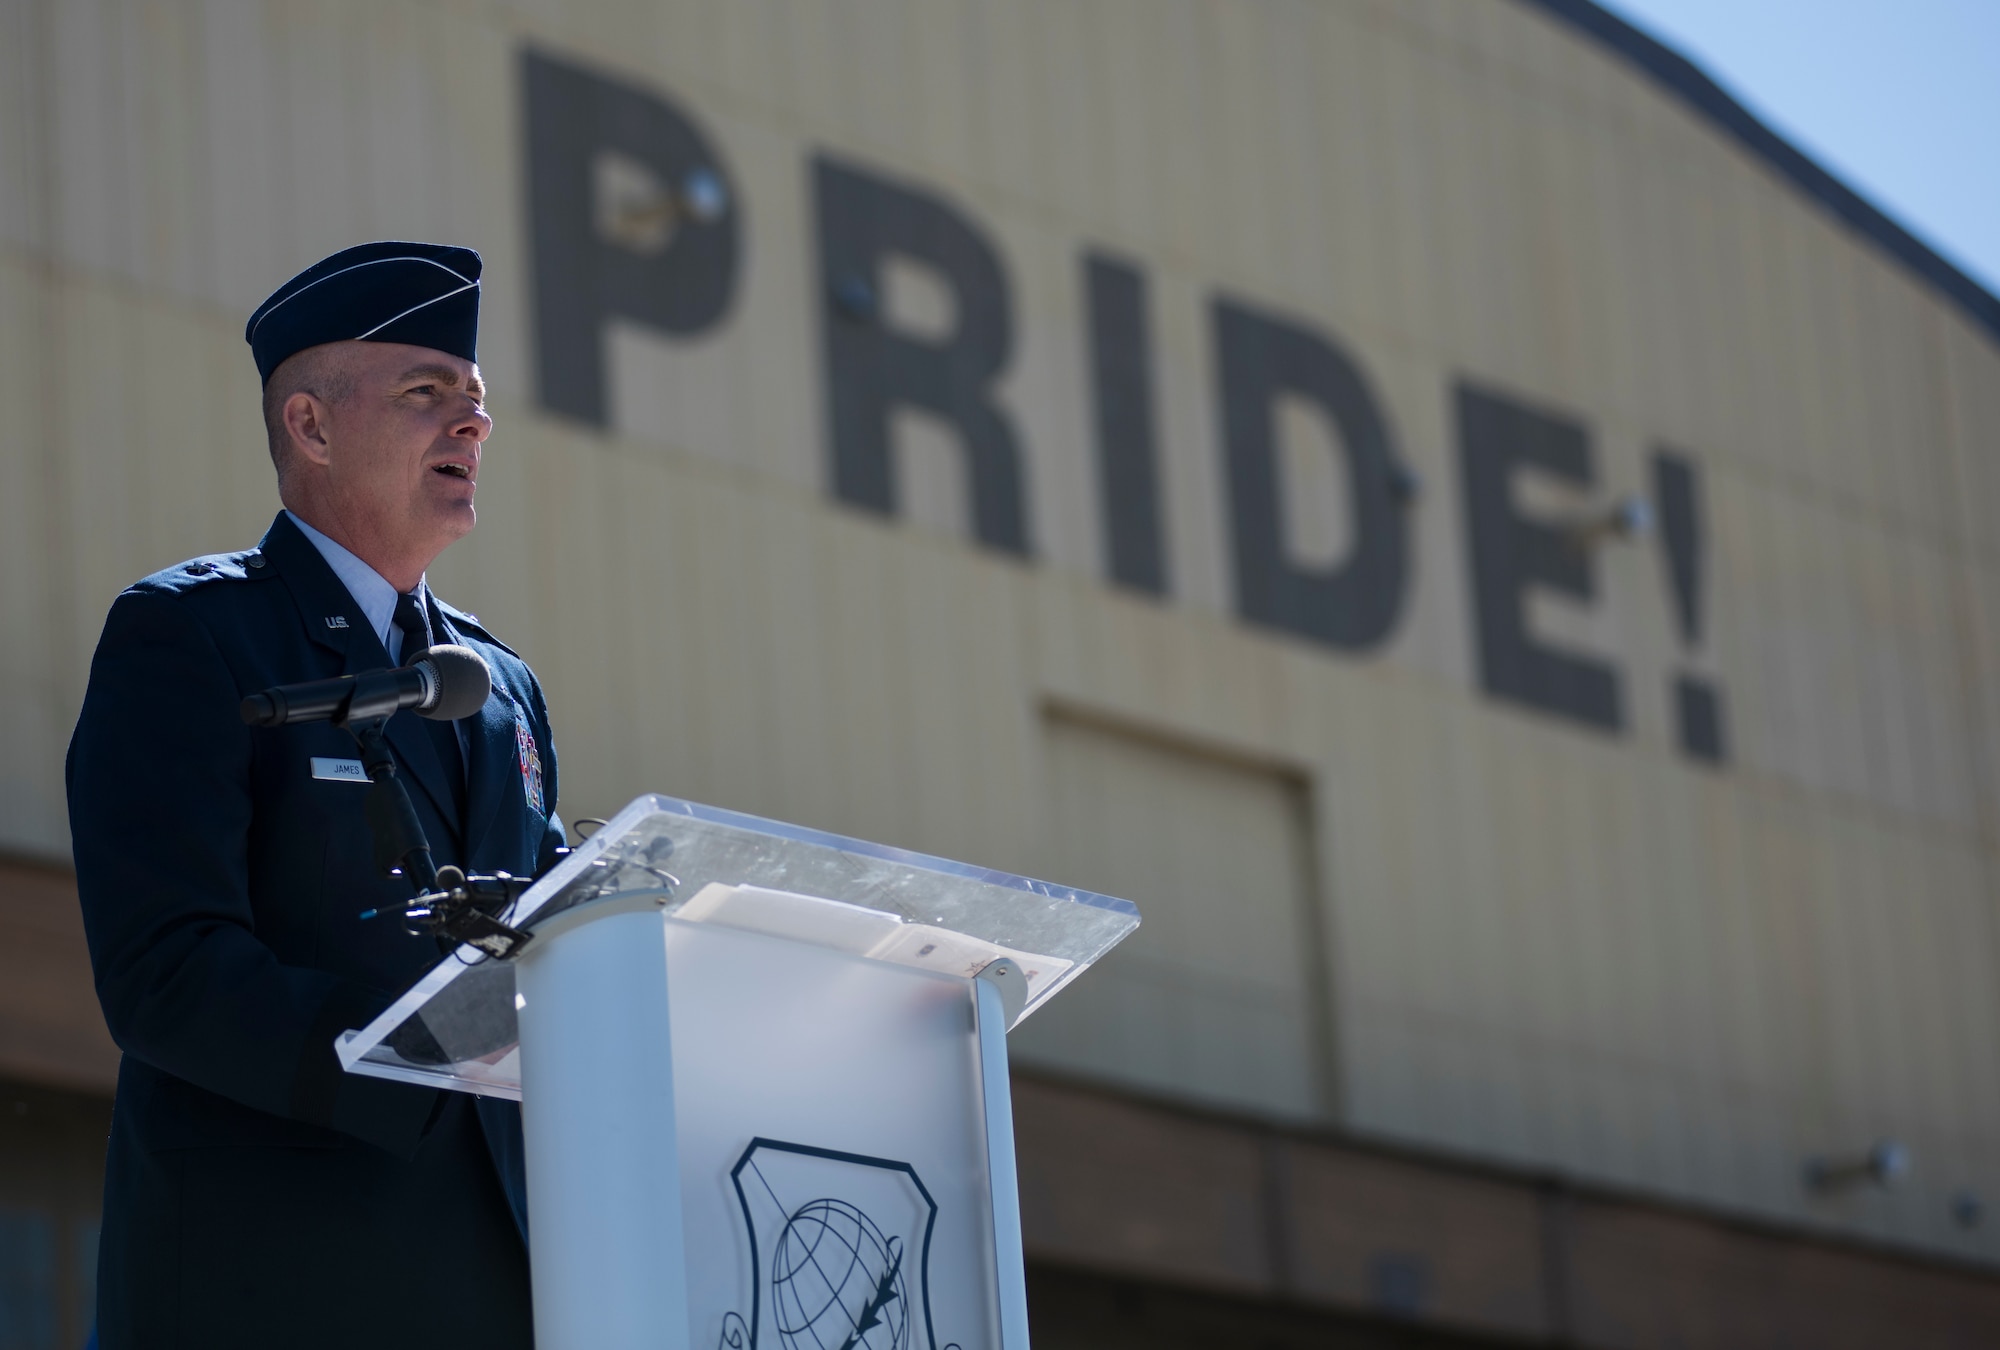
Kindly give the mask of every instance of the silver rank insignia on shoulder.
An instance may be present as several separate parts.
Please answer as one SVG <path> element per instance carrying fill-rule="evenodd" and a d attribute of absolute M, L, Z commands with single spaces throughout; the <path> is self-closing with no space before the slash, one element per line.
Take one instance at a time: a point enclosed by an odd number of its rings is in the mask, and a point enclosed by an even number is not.
<path fill-rule="evenodd" d="M 326 626 L 330 629 L 345 629 L 350 626 L 345 616 L 336 615 L 325 617 Z"/>

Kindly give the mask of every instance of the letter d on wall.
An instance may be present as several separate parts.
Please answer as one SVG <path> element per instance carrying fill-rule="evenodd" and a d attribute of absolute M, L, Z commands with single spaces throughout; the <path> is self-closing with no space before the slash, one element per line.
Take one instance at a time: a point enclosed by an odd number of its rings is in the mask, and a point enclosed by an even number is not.
<path fill-rule="evenodd" d="M 537 391 L 542 407 L 596 426 L 609 424 L 604 327 L 614 317 L 631 320 L 673 334 L 694 333 L 718 321 L 730 302 L 737 266 L 739 219 L 735 195 L 719 156 L 692 121 L 655 92 L 619 82 L 531 49 L 522 54 L 528 161 L 528 203 L 533 249 Z"/>
<path fill-rule="evenodd" d="M 1234 543 L 1238 608 L 1243 618 L 1340 648 L 1363 651 L 1386 640 L 1400 615 L 1407 575 L 1406 530 L 1392 481 L 1393 453 L 1388 426 L 1360 368 L 1331 339 L 1279 318 L 1221 299 L 1212 306 L 1220 376 L 1222 434 Z M 1322 408 L 1338 431 L 1354 515 L 1354 543 L 1347 558 L 1332 568 L 1305 568 L 1287 556 L 1283 544 L 1275 401 L 1283 392 L 1301 396 Z"/>

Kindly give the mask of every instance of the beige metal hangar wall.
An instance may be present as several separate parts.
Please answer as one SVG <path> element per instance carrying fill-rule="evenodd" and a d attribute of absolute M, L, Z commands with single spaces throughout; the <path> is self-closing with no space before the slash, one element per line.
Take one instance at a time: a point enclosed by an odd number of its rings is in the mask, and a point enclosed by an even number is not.
<path fill-rule="evenodd" d="M 1979 522 L 2000 505 L 2000 342 L 1665 89 L 1534 6 L 1509 0 L 1154 0 L 300 3 L 0 4 L 0 708 L 0 846 L 59 862 L 67 851 L 60 764 L 100 616 L 120 584 L 190 554 L 252 542 L 274 509 L 241 319 L 302 264 L 359 238 L 417 236 L 473 243 L 489 260 L 484 357 L 499 425 L 481 481 L 481 529 L 439 564 L 437 582 L 533 659 L 553 697 L 567 814 L 601 814 L 651 788 L 1132 895 L 1148 916 L 1140 937 L 1016 1038 L 1023 1060 L 1094 1081 L 1986 1262 L 2000 1235 L 1952 1221 L 1956 1190 L 2000 1196 L 2000 943 L 1994 928 L 2000 554 Z M 549 411 L 533 294 L 550 247 L 530 226 L 528 52 L 685 118 L 724 174 L 738 257 L 727 305 L 691 332 L 640 316 L 605 320 L 599 424 Z M 892 412 L 893 516 L 841 502 L 832 481 L 826 353 L 853 322 L 947 344 L 978 300 L 946 270 L 897 256 L 859 297 L 826 271 L 827 167 L 943 209 L 997 257 L 1012 339 L 986 397 L 1013 429 L 1025 553 L 998 546 L 958 423 L 911 407 Z M 1091 257 L 1137 281 L 1157 479 L 1159 593 L 1110 584 L 1102 441 Z M 1246 558 L 1325 582 L 1384 530 L 1401 533 L 1400 570 L 1361 577 L 1388 617 L 1344 647 L 1263 591 L 1264 621 L 1244 618 Z M 608 151 L 589 160 L 593 246 L 651 256 L 648 166 Z M 1808 1195 L 1804 1160 L 1901 1138 L 1918 1164 L 1902 1187 Z M 1310 378 L 1230 403 L 1229 358 L 1303 338 Z M 1661 528 L 1636 540 L 1560 535 L 1634 493 L 1653 498 Z M 1262 445 L 1279 489 L 1266 530 L 1243 504 Z M 1267 325 L 1233 347 L 1218 301 Z"/>

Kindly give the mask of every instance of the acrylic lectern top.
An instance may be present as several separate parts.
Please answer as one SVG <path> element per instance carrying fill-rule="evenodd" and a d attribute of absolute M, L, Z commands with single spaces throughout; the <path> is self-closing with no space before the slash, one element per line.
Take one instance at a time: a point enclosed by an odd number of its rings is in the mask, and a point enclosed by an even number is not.
<path fill-rule="evenodd" d="M 844 950 L 858 956 L 969 977 L 998 956 L 1014 957 L 1027 978 L 1027 999 L 1016 1025 L 1137 927 L 1139 914 L 1131 902 L 658 795 L 637 798 L 522 896 L 506 921 L 532 930 L 565 910 L 627 893 L 665 893 L 662 913 L 683 922 L 715 923 Z M 349 1072 L 499 1096 L 519 1097 L 520 1083 L 514 966 L 466 946 L 449 955 L 364 1030 L 345 1032 L 335 1048 Z"/>

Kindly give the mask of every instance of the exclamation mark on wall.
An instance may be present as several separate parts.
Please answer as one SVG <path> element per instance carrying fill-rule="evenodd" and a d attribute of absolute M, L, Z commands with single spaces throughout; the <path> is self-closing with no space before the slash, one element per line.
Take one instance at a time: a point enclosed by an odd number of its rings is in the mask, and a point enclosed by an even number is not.
<path fill-rule="evenodd" d="M 1702 640 L 1704 535 L 1698 469 L 1689 458 L 1663 450 L 1654 454 L 1653 473 L 1662 549 L 1682 642 L 1689 656 L 1698 650 Z M 1683 671 L 1673 676 L 1672 685 L 1676 730 L 1681 751 L 1693 758 L 1718 765 L 1727 759 L 1727 738 L 1721 690 L 1709 679 Z"/>

